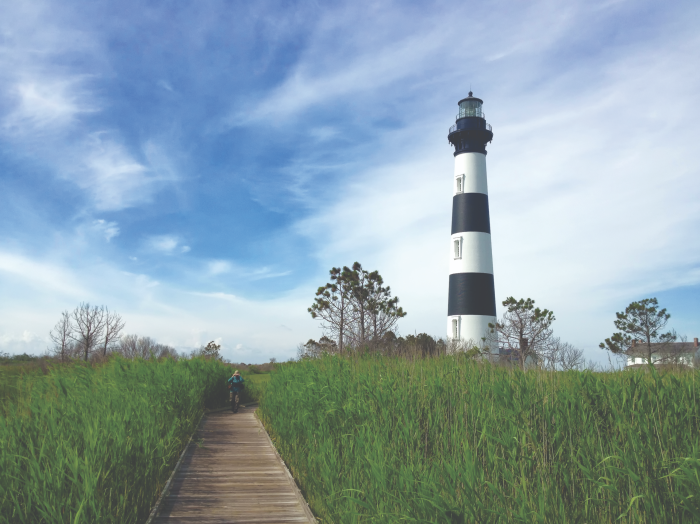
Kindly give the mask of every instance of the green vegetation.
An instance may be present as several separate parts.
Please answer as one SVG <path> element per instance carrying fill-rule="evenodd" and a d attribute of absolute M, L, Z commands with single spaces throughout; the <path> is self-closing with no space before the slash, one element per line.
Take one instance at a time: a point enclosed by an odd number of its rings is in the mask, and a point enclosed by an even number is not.
<path fill-rule="evenodd" d="M 523 371 L 474 362 L 460 356 L 418 360 L 378 357 L 351 359 L 329 356 L 281 366 L 272 376 L 260 405 L 263 421 L 313 509 L 323 522 L 458 522 L 619 523 L 694 522 L 700 521 L 700 375 L 696 372 L 660 374 L 653 369 L 608 373 Z"/>
<path fill-rule="evenodd" d="M 18 386 L 24 376 L 25 380 L 31 380 L 30 377 L 36 377 L 41 376 L 43 372 L 48 372 L 48 367 L 45 360 L 33 359 L 23 359 L 13 359 L 4 363 L 0 363 L 0 413 L 4 410 L 10 401 L 15 401 L 22 393 L 26 394 L 26 390 L 20 390 Z M 28 355 L 20 355 L 20 357 Z"/>
<path fill-rule="evenodd" d="M 24 354 L 12 355 L 5 353 L 0 352 L 0 364 L 15 364 L 20 363 L 34 362 L 38 361 L 42 359 L 42 357 L 33 355 Z"/>
<path fill-rule="evenodd" d="M 247 374 L 243 377 L 245 381 L 245 386 L 241 397 L 241 401 L 243 404 L 260 401 L 264 393 L 266 387 L 270 380 L 271 375 L 268 373 L 260 373 L 256 374 Z"/>
<path fill-rule="evenodd" d="M 225 406 L 228 399 L 226 384 L 229 369 L 215 359 L 131 361 L 116 358 L 101 366 L 75 364 L 17 376 L 12 402 L 4 401 L 0 417 L 0 522 L 53 523 L 82 523 L 92 522 L 135 523 L 144 521 L 205 408 Z"/>

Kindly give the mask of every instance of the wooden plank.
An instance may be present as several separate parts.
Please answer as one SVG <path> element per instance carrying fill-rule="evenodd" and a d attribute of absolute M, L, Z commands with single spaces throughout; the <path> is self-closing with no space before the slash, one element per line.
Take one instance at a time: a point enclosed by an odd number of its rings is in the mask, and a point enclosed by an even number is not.
<path fill-rule="evenodd" d="M 254 413 L 254 408 L 241 408 L 237 414 L 223 411 L 208 414 L 202 420 L 197 431 L 181 458 L 179 467 L 169 482 L 167 493 L 163 494 L 157 514 L 151 519 L 152 524 L 222 524 L 229 523 L 276 524 L 315 523 L 313 516 L 290 474 Z"/>

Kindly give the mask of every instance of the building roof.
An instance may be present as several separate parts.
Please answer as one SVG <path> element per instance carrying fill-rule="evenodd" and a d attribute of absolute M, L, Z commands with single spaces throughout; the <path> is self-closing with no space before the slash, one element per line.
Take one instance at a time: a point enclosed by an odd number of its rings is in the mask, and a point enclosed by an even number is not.
<path fill-rule="evenodd" d="M 654 343 L 650 344 L 652 354 L 657 355 L 663 355 L 667 357 L 687 355 L 696 353 L 699 349 L 694 342 L 675 342 L 673 343 Z M 628 349 L 625 353 L 631 357 L 644 357 L 648 355 L 649 349 L 646 343 L 638 342 L 636 345 Z"/>

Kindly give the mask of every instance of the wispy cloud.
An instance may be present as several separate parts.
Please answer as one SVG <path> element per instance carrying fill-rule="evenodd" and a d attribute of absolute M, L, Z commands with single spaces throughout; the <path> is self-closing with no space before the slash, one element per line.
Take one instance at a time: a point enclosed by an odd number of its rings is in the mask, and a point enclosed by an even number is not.
<path fill-rule="evenodd" d="M 197 296 L 213 298 L 227 301 L 232 302 L 240 301 L 240 299 L 234 295 L 221 292 L 213 292 L 209 293 L 197 292 L 192 292 L 193 295 Z"/>
<path fill-rule="evenodd" d="M 279 271 L 275 271 L 267 266 L 263 268 L 256 269 L 247 273 L 247 277 L 251 280 L 259 280 L 277 278 L 289 275 L 293 273 L 293 270 Z"/>
<path fill-rule="evenodd" d="M 159 86 L 166 90 L 170 92 L 172 92 L 174 91 L 171 85 L 167 81 L 163 80 L 159 80 L 158 83 Z"/>
<path fill-rule="evenodd" d="M 85 293 L 85 288 L 81 281 L 73 274 L 58 265 L 35 260 L 33 258 L 17 254 L 0 251 L 0 273 L 4 272 L 6 277 L 13 277 L 19 279 L 25 284 L 34 288 L 48 289 L 73 297 L 79 297 Z"/>
<path fill-rule="evenodd" d="M 149 136 L 135 146 L 127 143 L 122 129 L 107 120 L 105 112 L 109 105 L 104 96 L 105 75 L 110 74 L 100 53 L 102 46 L 89 33 L 69 25 L 70 17 L 56 16 L 51 2 L 39 2 L 31 9 L 5 8 L 0 26 L 3 36 L 0 47 L 0 132 L 18 154 L 29 156 L 48 166 L 54 175 L 70 181 L 85 191 L 91 210 L 114 211 L 149 203 L 153 195 L 176 179 L 172 166 L 167 164 L 167 157 Z"/>
<path fill-rule="evenodd" d="M 52 78 L 40 83 L 36 81 L 20 82 L 10 89 L 10 93 L 14 94 L 15 105 L 11 112 L 4 117 L 2 126 L 6 133 L 25 135 L 70 126 L 80 114 L 94 112 L 98 110 L 82 85 L 85 79 L 79 77 L 68 78 Z"/>
<path fill-rule="evenodd" d="M 186 253 L 190 251 L 190 247 L 186 245 L 183 245 L 181 239 L 175 235 L 158 235 L 147 238 L 146 244 L 151 250 L 165 254 Z"/>
<path fill-rule="evenodd" d="M 65 171 L 64 176 L 73 180 L 90 194 L 97 210 L 116 210 L 125 208 L 148 199 L 149 195 L 148 186 L 149 180 L 147 167 L 133 158 L 126 150 L 123 145 L 110 138 L 104 133 L 96 133 L 89 137 L 85 152 L 84 168 L 77 174 L 73 171 Z"/>
<path fill-rule="evenodd" d="M 117 222 L 109 222 L 102 219 L 98 219 L 93 221 L 93 229 L 103 236 L 108 243 L 110 240 L 118 235 L 120 231 Z"/>
<path fill-rule="evenodd" d="M 230 262 L 222 260 L 215 260 L 208 263 L 208 271 L 210 275 L 218 275 L 228 273 L 232 270 L 232 265 Z"/>

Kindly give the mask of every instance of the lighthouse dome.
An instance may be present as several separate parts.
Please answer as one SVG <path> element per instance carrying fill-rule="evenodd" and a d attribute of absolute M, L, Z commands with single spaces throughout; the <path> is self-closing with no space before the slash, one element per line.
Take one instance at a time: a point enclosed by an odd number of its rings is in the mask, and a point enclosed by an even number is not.
<path fill-rule="evenodd" d="M 473 97 L 473 94 L 470 90 L 468 97 L 459 101 L 459 113 L 458 118 L 471 117 L 483 117 L 482 108 L 483 102 L 480 98 Z"/>

